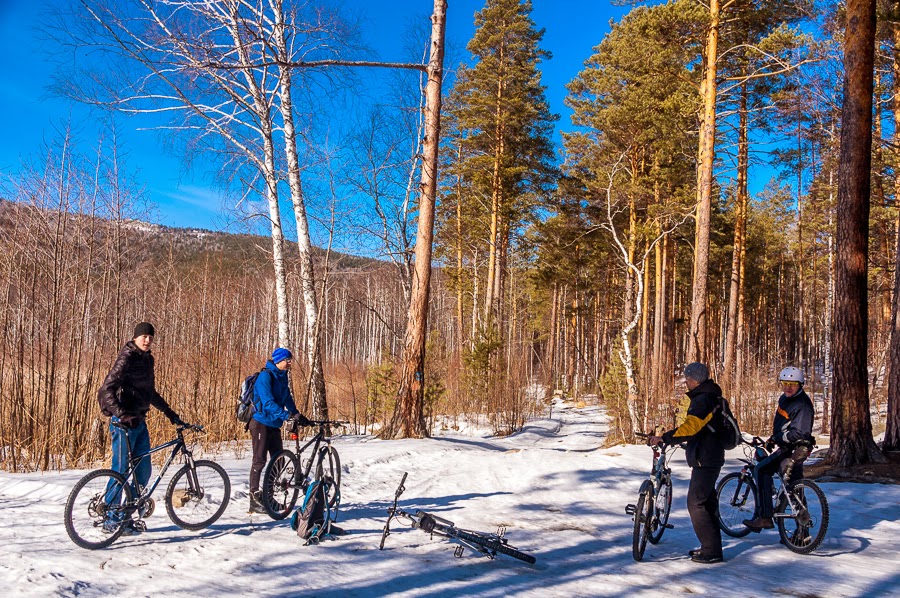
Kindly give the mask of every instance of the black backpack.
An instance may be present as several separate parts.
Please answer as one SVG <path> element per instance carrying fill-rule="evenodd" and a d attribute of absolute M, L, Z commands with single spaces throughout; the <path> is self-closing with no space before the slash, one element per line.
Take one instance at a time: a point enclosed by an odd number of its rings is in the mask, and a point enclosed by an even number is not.
<path fill-rule="evenodd" d="M 741 441 L 741 432 L 736 419 L 730 409 L 729 401 L 722 397 L 718 397 L 716 406 L 713 411 L 713 417 L 707 425 L 722 443 L 725 449 L 729 450 L 733 449 L 739 445 Z"/>
<path fill-rule="evenodd" d="M 304 545 L 319 543 L 320 537 L 329 535 L 332 521 L 332 512 L 328 505 L 327 493 L 330 489 L 331 480 L 327 477 L 322 479 L 312 481 L 307 488 L 302 505 L 296 509 L 291 519 L 291 526 L 300 538 L 305 540 Z"/>
<path fill-rule="evenodd" d="M 249 424 L 253 416 L 257 411 L 254 401 L 254 392 L 255 382 L 264 369 L 245 378 L 241 386 L 239 396 L 236 412 L 237 419 L 242 423 Z"/>

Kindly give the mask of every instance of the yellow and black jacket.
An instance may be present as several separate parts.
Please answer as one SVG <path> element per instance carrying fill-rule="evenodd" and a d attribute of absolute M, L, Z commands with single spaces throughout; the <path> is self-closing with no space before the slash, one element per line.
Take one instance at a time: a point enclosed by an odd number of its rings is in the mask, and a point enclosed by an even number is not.
<path fill-rule="evenodd" d="M 662 436 L 666 444 L 678 444 L 686 441 L 685 452 L 689 467 L 721 467 L 724 463 L 724 447 L 716 435 L 706 426 L 712 418 L 718 397 L 722 396 L 721 388 L 711 379 L 702 383 L 686 394 L 691 400 L 685 421 L 676 429 L 666 432 Z"/>

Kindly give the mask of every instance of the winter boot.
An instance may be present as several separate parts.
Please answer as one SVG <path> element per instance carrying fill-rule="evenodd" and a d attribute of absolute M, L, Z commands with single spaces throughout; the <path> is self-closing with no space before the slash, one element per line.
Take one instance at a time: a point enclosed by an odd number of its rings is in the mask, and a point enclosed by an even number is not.
<path fill-rule="evenodd" d="M 743 524 L 752 531 L 758 533 L 763 529 L 771 529 L 775 526 L 771 517 L 765 517 L 759 516 L 751 520 L 743 520 Z"/>
<path fill-rule="evenodd" d="M 248 513 L 266 514 L 266 510 L 261 501 L 260 492 L 251 492 L 249 500 L 250 501 Z"/>

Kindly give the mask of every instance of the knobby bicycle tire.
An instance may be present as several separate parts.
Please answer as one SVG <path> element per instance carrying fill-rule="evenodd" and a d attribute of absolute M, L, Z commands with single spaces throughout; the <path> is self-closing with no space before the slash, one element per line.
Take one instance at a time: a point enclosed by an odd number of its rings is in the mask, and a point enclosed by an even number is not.
<path fill-rule="evenodd" d="M 297 502 L 300 489 L 300 485 L 296 479 L 300 466 L 300 459 L 292 451 L 285 449 L 276 454 L 269 462 L 264 475 L 261 494 L 262 503 L 268 515 L 275 520 L 284 519 L 292 510 Z"/>
<path fill-rule="evenodd" d="M 315 476 L 317 480 L 327 476 L 331 480 L 328 486 L 327 499 L 327 506 L 333 509 L 338 502 L 340 495 L 341 473 L 341 465 L 339 455 L 334 447 L 328 445 L 320 449 L 320 453 Z"/>
<path fill-rule="evenodd" d="M 752 519 L 756 516 L 758 509 L 758 491 L 751 478 L 741 472 L 732 472 L 723 477 L 717 484 L 716 491 L 718 503 L 718 517 L 720 529 L 729 536 L 739 538 L 747 535 L 752 531 L 742 523 L 744 519 Z"/>
<path fill-rule="evenodd" d="M 647 544 L 652 506 L 652 496 L 647 489 L 640 492 L 634 515 L 634 521 L 632 550 L 634 560 L 641 561 Z"/>
<path fill-rule="evenodd" d="M 653 544 L 659 543 L 666 529 L 670 513 L 672 500 L 672 485 L 671 478 L 666 476 L 662 484 L 657 488 L 653 502 L 653 511 L 648 538 L 649 542 Z"/>
<path fill-rule="evenodd" d="M 224 512 L 230 499 L 230 480 L 224 469 L 215 462 L 206 460 L 196 460 L 193 468 L 187 463 L 175 473 L 168 487 L 165 497 L 166 510 L 171 520 L 181 528 L 194 531 L 206 528 L 217 520 Z M 196 473 L 197 488 L 191 481 L 192 473 Z"/>
<path fill-rule="evenodd" d="M 799 554 L 809 554 L 821 545 L 826 535 L 830 517 L 829 507 L 824 493 L 819 486 L 810 480 L 801 479 L 791 485 L 788 491 L 806 507 L 799 513 L 789 513 L 790 503 L 783 494 L 776 508 L 776 522 L 783 544 L 792 551 Z M 788 517 L 778 517 L 789 512 Z"/>
<path fill-rule="evenodd" d="M 537 559 L 533 556 L 522 552 L 502 542 L 502 540 L 486 537 L 478 533 L 457 529 L 449 534 L 462 540 L 476 544 L 496 553 L 500 553 L 523 561 L 530 564 L 534 564 Z"/>
<path fill-rule="evenodd" d="M 110 512 L 107 496 L 112 495 L 118 504 L 129 504 L 132 500 L 132 492 L 124 477 L 119 473 L 109 469 L 92 471 L 80 479 L 68 496 L 64 511 L 65 529 L 70 539 L 81 548 L 90 549 L 106 548 L 122 535 L 124 528 L 121 524 L 110 532 L 104 531 L 103 526 Z M 117 514 L 123 522 L 125 512 Z"/>

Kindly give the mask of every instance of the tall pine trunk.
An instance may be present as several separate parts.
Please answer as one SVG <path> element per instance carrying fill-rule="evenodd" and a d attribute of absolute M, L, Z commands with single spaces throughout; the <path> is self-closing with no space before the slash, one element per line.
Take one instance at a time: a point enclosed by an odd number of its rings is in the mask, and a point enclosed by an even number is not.
<path fill-rule="evenodd" d="M 437 184 L 440 133 L 441 91 L 443 74 L 444 40 L 447 0 L 434 0 L 430 56 L 427 68 L 428 81 L 426 86 L 425 131 L 419 207 L 415 253 L 415 265 L 404 345 L 404 353 L 400 381 L 395 408 L 391 421 L 383 433 L 384 438 L 423 437 L 428 434 L 424 415 L 425 353 L 430 286 L 432 247 L 434 228 L 434 214 Z"/>
<path fill-rule="evenodd" d="M 875 31 L 875 0 L 848 0 L 844 61 L 844 85 L 837 201 L 836 212 L 842 216 L 837 220 L 836 241 L 834 333 L 834 397 L 831 424 L 831 447 L 828 460 L 841 467 L 884 460 L 873 440 L 869 407 L 867 360 L 868 311 L 867 306 L 867 267 L 872 136 L 873 78 Z"/>
<path fill-rule="evenodd" d="M 705 361 L 707 348 L 707 309 L 709 242 L 714 159 L 715 151 L 718 40 L 720 23 L 719 0 L 711 0 L 709 5 L 710 19 L 706 40 L 704 77 L 702 88 L 703 110 L 699 138 L 695 249 L 694 253 L 691 316 L 686 355 L 686 361 Z"/>

